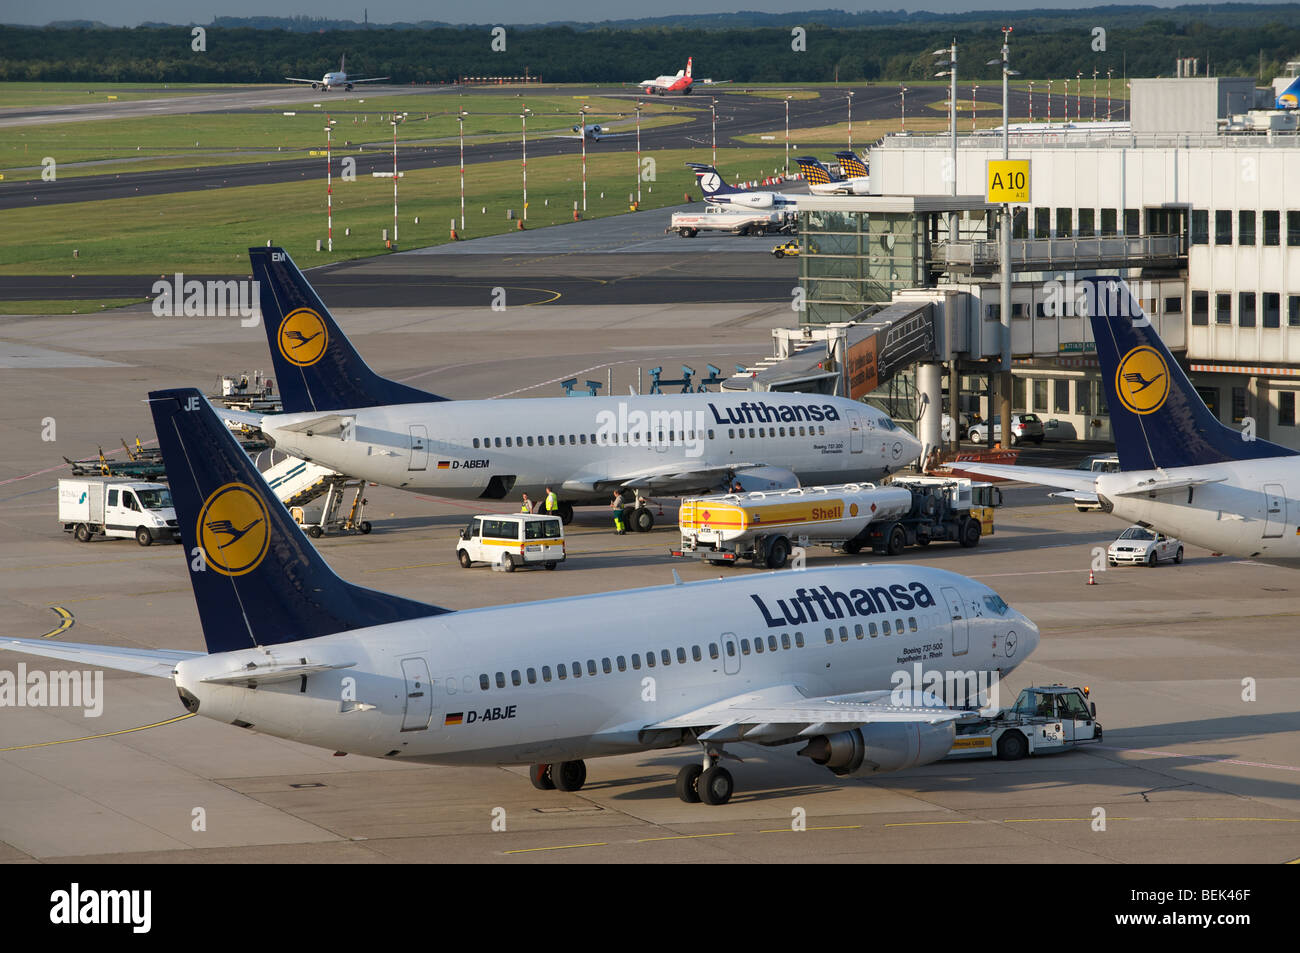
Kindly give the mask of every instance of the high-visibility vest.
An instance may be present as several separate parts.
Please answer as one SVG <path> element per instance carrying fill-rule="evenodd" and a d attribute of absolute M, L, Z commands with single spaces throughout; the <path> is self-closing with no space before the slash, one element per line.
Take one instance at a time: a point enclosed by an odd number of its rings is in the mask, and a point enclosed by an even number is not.
<path fill-rule="evenodd" d="M 521 508 L 520 512 L 525 513 L 531 513 L 531 508 L 529 502 L 525 501 L 521 504 Z"/>
<path fill-rule="evenodd" d="M 554 492 L 549 492 L 546 497 L 545 505 L 548 512 L 552 512 L 558 509 L 558 498 Z"/>

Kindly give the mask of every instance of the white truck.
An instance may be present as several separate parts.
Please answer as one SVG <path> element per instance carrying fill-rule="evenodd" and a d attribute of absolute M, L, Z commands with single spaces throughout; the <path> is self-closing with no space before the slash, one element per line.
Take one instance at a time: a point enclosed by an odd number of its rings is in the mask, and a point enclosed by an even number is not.
<path fill-rule="evenodd" d="M 669 554 L 679 558 L 697 557 L 713 563 L 735 564 L 742 559 L 751 559 L 755 566 L 779 569 L 786 564 L 794 546 L 823 545 L 856 553 L 872 523 L 905 517 L 914 505 L 910 490 L 866 483 L 847 484 L 683 499 L 679 515 L 681 545 Z"/>
<path fill-rule="evenodd" d="M 683 237 L 694 237 L 701 231 L 727 231 L 738 235 L 765 234 L 777 232 L 793 233 L 796 223 L 793 216 L 787 213 L 755 210 L 738 210 L 716 205 L 708 205 L 699 212 L 681 212 L 672 214 L 670 227 L 665 232 L 676 232 Z"/>
<path fill-rule="evenodd" d="M 73 534 L 77 540 L 89 543 L 97 534 L 112 538 L 134 538 L 142 546 L 148 546 L 157 540 L 180 541 L 180 531 L 169 488 L 163 484 L 120 478 L 102 477 L 60 478 L 58 485 L 58 517 L 64 531 Z"/>
<path fill-rule="evenodd" d="M 951 760 L 992 756 L 1002 760 L 1018 760 L 1030 755 L 1060 752 L 1087 743 L 1100 743 L 1103 738 L 1102 726 L 1096 721 L 1096 705 L 1088 700 L 1089 688 L 1072 688 L 1059 685 L 1030 687 L 1022 690 L 1014 706 L 1000 710 L 990 716 L 957 721 L 953 747 L 946 757 Z"/>

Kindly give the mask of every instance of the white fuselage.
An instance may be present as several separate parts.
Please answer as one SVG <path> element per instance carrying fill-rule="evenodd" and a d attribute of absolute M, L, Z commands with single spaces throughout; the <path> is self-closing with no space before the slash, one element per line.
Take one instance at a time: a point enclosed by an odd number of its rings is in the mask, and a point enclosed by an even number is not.
<path fill-rule="evenodd" d="M 905 565 L 845 567 L 627 591 L 452 613 L 281 645 L 205 656 L 177 664 L 176 686 L 197 700 L 200 714 L 268 734 L 339 751 L 444 764 L 504 764 L 571 760 L 670 746 L 682 741 L 680 731 L 643 730 L 655 723 L 746 692 L 792 684 L 809 697 L 896 688 L 899 671 L 1009 672 L 1035 648 L 1039 634 L 1034 624 L 1009 606 L 995 612 L 989 587 L 944 570 Z M 268 657 L 349 666 L 259 687 L 206 683 L 201 679 L 234 674 L 250 662 L 266 665 Z M 669 605 L 685 626 L 665 626 L 664 611 Z"/>
<path fill-rule="evenodd" d="M 870 194 L 870 182 L 869 177 L 858 176 L 827 183 L 808 184 L 810 193 L 821 195 L 846 194 L 853 195 L 865 195 Z"/>
<path fill-rule="evenodd" d="M 1290 456 L 1147 471 L 1123 471 L 1096 475 L 1097 494 L 1111 504 L 1113 514 L 1127 521 L 1146 524 L 1163 533 L 1216 552 L 1300 568 L 1300 457 Z M 1222 481 L 1160 491 L 1153 494 L 1123 495 L 1117 493 L 1147 480 L 1218 479 Z"/>
<path fill-rule="evenodd" d="M 347 85 L 348 77 L 345 71 L 332 71 L 323 75 L 321 82 L 321 86 L 327 90 L 334 87 Z"/>
<path fill-rule="evenodd" d="M 608 502 L 611 487 L 626 482 L 657 492 L 700 492 L 721 485 L 729 468 L 764 466 L 791 470 L 803 485 L 874 480 L 911 462 L 919 454 L 919 443 L 875 409 L 858 402 L 830 396 L 774 393 L 664 395 L 618 398 L 528 399 L 455 401 L 389 406 L 336 412 L 343 422 L 322 433 L 290 428 L 323 416 L 318 413 L 274 415 L 263 419 L 262 428 L 279 449 L 355 477 L 412 491 L 460 499 L 535 496 L 551 486 L 568 502 Z M 647 484 L 633 482 L 643 474 L 660 474 Z M 711 476 L 695 482 L 690 475 L 697 472 Z M 672 484 L 671 474 L 685 475 Z"/>

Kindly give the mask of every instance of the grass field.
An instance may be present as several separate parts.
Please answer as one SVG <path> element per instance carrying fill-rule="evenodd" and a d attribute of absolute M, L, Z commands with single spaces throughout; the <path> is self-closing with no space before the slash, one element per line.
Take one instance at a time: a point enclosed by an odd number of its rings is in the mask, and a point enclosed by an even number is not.
<path fill-rule="evenodd" d="M 334 121 L 333 146 L 338 155 L 355 154 L 357 147 L 380 148 L 391 141 L 390 112 L 398 109 L 408 116 L 398 127 L 398 142 L 456 141 L 459 97 L 414 95 L 350 101 L 341 109 L 269 109 L 248 113 L 214 113 L 12 127 L 0 134 L 0 173 L 8 180 L 39 179 L 44 157 L 54 158 L 58 175 L 69 176 L 204 166 L 302 157 L 312 150 L 323 149 L 325 116 Z M 523 104 L 534 112 L 529 118 L 529 135 L 569 134 L 578 120 L 578 106 L 589 104 L 588 122 L 612 123 L 617 132 L 635 129 L 635 114 L 626 101 L 605 98 L 533 97 L 522 100 L 510 95 L 472 97 L 473 110 L 464 122 L 467 141 L 508 141 L 519 137 Z M 671 104 L 652 104 L 642 111 L 642 129 L 687 121 Z M 79 166 L 75 163 L 109 163 Z"/>
<path fill-rule="evenodd" d="M 384 253 L 380 230 L 393 227 L 391 180 L 366 178 L 347 183 L 334 178 L 334 252 L 315 252 L 315 241 L 326 237 L 326 194 L 323 180 L 70 204 L 5 212 L 6 227 L 0 239 L 0 275 L 98 274 L 247 273 L 247 248 L 270 241 L 287 247 L 301 265 L 312 265 Z M 401 248 L 406 249 L 449 241 L 451 219 L 459 215 L 459 169 L 441 167 L 410 172 L 399 184 Z M 511 231 L 517 223 L 506 218 L 506 209 L 521 210 L 520 166 L 513 161 L 476 165 L 467 172 L 466 238 Z M 572 221 L 573 202 L 581 199 L 581 165 L 575 156 L 557 156 L 528 162 L 529 228 Z M 634 154 L 588 155 L 588 218 L 628 212 L 628 196 L 636 187 Z M 643 182 L 643 209 L 679 204 L 688 190 L 699 199 L 692 175 L 682 164 L 708 155 L 704 150 L 668 150 L 646 155 L 655 160 L 655 181 Z M 783 152 L 771 148 L 719 150 L 719 165 L 729 181 L 771 174 L 781 164 Z"/>
<path fill-rule="evenodd" d="M 820 94 L 817 90 L 803 89 L 750 89 L 747 95 L 780 100 L 788 99 L 797 100 L 810 100 L 819 98 Z"/>
<path fill-rule="evenodd" d="M 230 92 L 231 86 L 212 84 L 114 83 L 72 83 L 0 82 L 0 108 L 13 107 L 55 105 L 72 105 L 97 102 L 122 101 L 149 99 L 214 92 Z"/>
<path fill-rule="evenodd" d="M 143 293 L 141 297 L 125 299 L 79 300 L 0 300 L 0 315 L 82 314 L 139 303 L 146 299 Z"/>

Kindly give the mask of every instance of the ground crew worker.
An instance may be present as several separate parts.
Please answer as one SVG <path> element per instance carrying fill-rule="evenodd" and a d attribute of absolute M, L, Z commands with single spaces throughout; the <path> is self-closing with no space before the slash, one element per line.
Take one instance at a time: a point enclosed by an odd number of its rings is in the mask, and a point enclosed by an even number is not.
<path fill-rule="evenodd" d="M 611 505 L 617 535 L 624 535 L 626 531 L 623 522 L 623 506 L 620 493 L 615 492 Z"/>
<path fill-rule="evenodd" d="M 524 493 L 522 498 L 521 513 L 532 513 L 532 503 L 526 493 Z"/>
<path fill-rule="evenodd" d="M 548 486 L 545 491 L 545 507 L 547 514 L 553 516 L 558 515 L 558 509 L 559 505 L 557 496 L 552 489 Z"/>

